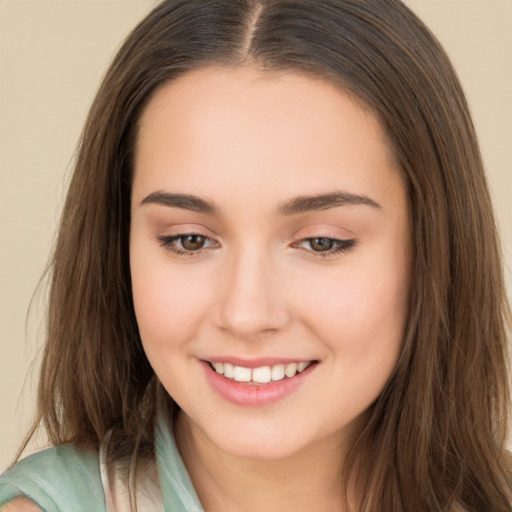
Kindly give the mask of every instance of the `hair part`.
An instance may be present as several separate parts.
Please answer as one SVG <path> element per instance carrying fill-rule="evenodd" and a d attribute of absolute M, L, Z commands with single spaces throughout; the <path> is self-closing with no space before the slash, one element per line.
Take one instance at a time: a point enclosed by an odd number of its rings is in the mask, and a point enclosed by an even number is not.
<path fill-rule="evenodd" d="M 177 407 L 161 388 L 143 350 L 133 309 L 128 252 L 131 185 L 139 116 L 157 88 L 190 70 L 206 66 L 254 66 L 266 73 L 288 71 L 303 73 L 333 82 L 366 106 L 381 122 L 409 186 L 413 275 L 409 319 L 397 368 L 372 410 L 369 422 L 352 449 L 345 466 L 344 483 L 355 478 L 359 511 L 449 511 L 457 502 L 467 510 L 511 511 L 511 465 L 505 449 L 509 410 L 507 331 L 510 327 L 510 312 L 505 292 L 497 232 L 477 139 L 463 91 L 447 56 L 428 29 L 399 0 L 170 0 L 162 2 L 136 27 L 117 54 L 97 94 L 84 129 L 52 259 L 47 338 L 39 386 L 39 409 L 32 434 L 41 419 L 53 444 L 68 442 L 96 449 L 112 428 L 112 460 L 131 457 L 133 462 L 153 457 L 155 416 L 159 407 L 168 407 L 176 415 Z"/>

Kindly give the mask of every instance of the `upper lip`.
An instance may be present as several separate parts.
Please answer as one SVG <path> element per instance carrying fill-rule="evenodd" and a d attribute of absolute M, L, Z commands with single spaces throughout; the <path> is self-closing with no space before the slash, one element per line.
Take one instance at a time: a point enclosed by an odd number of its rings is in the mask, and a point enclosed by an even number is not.
<path fill-rule="evenodd" d="M 247 359 L 229 356 L 216 356 L 214 357 L 207 357 L 202 360 L 212 363 L 228 363 L 234 366 L 249 368 L 257 368 L 267 366 L 274 366 L 280 364 L 286 365 L 294 363 L 307 362 L 313 362 L 317 360 L 306 358 L 291 358 L 275 357 Z"/>

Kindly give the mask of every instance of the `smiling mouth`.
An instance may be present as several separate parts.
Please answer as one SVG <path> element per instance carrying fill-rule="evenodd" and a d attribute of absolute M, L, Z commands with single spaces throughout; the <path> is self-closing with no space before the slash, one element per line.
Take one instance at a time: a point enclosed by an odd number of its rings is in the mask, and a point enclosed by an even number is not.
<path fill-rule="evenodd" d="M 207 361 L 212 370 L 230 380 L 241 383 L 256 385 L 268 384 L 272 382 L 276 382 L 290 379 L 303 372 L 312 365 L 317 361 L 304 361 L 296 363 L 283 364 L 279 364 L 268 366 L 263 366 L 256 368 L 250 368 L 241 366 L 237 366 L 229 363 Z"/>

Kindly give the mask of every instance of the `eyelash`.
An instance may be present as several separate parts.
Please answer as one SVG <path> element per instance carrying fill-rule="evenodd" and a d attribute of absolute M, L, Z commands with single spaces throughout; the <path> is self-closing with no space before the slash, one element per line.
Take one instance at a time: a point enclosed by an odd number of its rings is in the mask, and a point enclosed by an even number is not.
<path fill-rule="evenodd" d="M 173 244 L 183 238 L 188 237 L 198 237 L 203 238 L 206 244 L 208 241 L 216 243 L 212 239 L 204 235 L 197 233 L 183 233 L 178 235 L 170 236 L 163 236 L 158 238 L 162 247 L 168 251 L 175 254 L 188 257 L 195 256 L 199 254 L 205 250 L 205 247 L 202 247 L 196 251 L 192 251 L 183 249 L 179 249 Z"/>
<path fill-rule="evenodd" d="M 329 237 L 320 236 L 318 237 L 309 237 L 301 240 L 293 244 L 294 247 L 300 248 L 299 246 L 305 242 L 310 244 L 316 240 L 320 240 L 327 241 L 333 244 L 333 248 L 325 251 L 317 251 L 306 249 L 302 249 L 313 254 L 314 257 L 326 258 L 337 254 L 344 253 L 351 251 L 356 245 L 357 241 L 353 239 L 340 239 Z"/>
<path fill-rule="evenodd" d="M 334 255 L 351 251 L 357 244 L 356 239 L 339 239 L 331 237 L 311 237 L 305 238 L 293 244 L 293 247 L 301 249 L 310 253 L 315 257 L 325 258 Z M 200 237 L 205 243 L 210 242 L 217 243 L 207 236 L 196 233 L 186 233 L 172 236 L 162 236 L 157 238 L 163 248 L 172 253 L 180 256 L 191 257 L 199 255 L 208 248 L 202 247 L 197 250 L 191 250 L 179 249 L 173 244 L 186 237 Z M 316 240 L 320 240 L 327 241 L 333 244 L 333 248 L 325 251 L 317 251 L 301 248 L 300 245 L 306 242 L 310 244 Z"/>

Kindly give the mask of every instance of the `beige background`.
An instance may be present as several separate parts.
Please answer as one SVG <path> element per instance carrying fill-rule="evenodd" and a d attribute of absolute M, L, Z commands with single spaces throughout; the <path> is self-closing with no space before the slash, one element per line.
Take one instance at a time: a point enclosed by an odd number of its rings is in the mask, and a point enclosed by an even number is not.
<path fill-rule="evenodd" d="M 41 300 L 36 295 L 30 315 L 26 318 L 28 306 L 46 262 L 68 179 L 74 150 L 87 110 L 99 81 L 113 53 L 129 30 L 156 1 L 145 0 L 0 0 L 0 239 L 1 243 L 0 258 L 0 471 L 7 465 L 23 435 L 34 407 L 34 386 L 37 372 L 28 370 L 41 344 Z M 503 236 L 509 290 L 512 290 L 512 0 L 406 0 L 434 32 L 451 55 L 468 95 L 480 137 Z"/>

